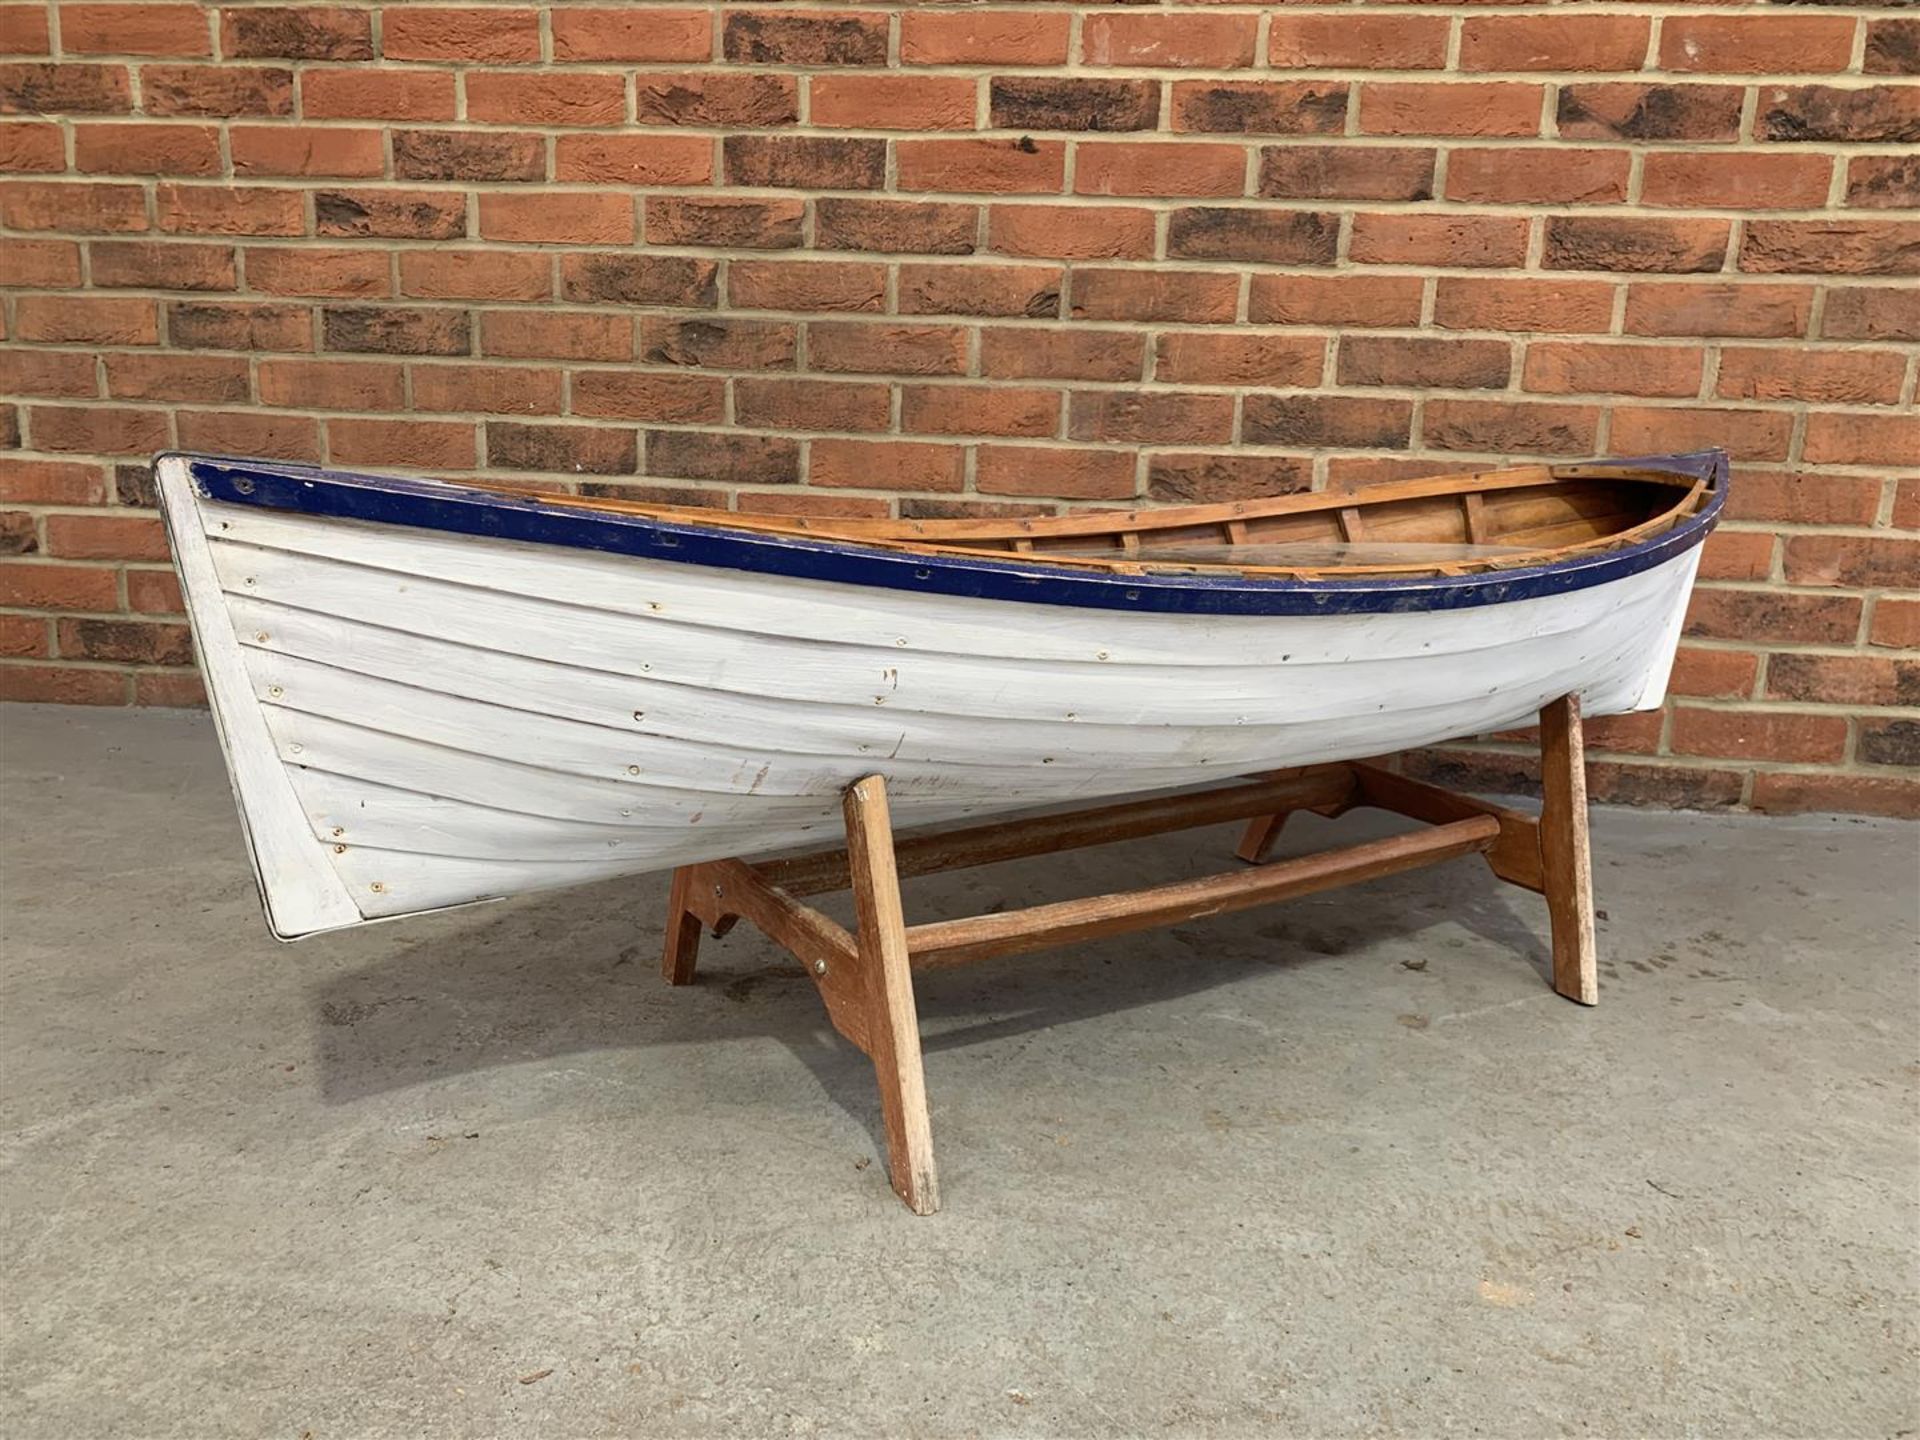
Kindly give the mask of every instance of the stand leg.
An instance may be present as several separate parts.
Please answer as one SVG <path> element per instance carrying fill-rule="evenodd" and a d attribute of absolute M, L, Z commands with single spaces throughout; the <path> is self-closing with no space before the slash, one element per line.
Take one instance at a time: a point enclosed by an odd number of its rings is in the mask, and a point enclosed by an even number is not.
<path fill-rule="evenodd" d="M 1543 801 L 1540 829 L 1544 887 L 1550 914 L 1554 989 L 1563 996 L 1587 1005 L 1597 1004 L 1597 957 L 1582 724 L 1577 694 L 1550 703 L 1540 713 Z"/>
<path fill-rule="evenodd" d="M 871 776 L 850 786 L 843 801 L 857 917 L 857 944 L 867 998 L 868 1049 L 877 1075 L 888 1142 L 891 1185 L 913 1212 L 924 1215 L 938 1211 L 939 1199 L 919 1035 L 885 784 L 881 777 Z"/>
<path fill-rule="evenodd" d="M 1255 816 L 1247 821 L 1235 851 L 1237 858 L 1251 864 L 1260 864 L 1266 861 L 1279 837 L 1290 812 L 1284 812 Z"/>
<path fill-rule="evenodd" d="M 670 985 L 688 985 L 694 981 L 702 924 L 690 906 L 694 871 L 692 867 L 682 867 L 674 871 L 671 884 L 665 930 L 666 935 L 662 963 L 663 976 Z"/>

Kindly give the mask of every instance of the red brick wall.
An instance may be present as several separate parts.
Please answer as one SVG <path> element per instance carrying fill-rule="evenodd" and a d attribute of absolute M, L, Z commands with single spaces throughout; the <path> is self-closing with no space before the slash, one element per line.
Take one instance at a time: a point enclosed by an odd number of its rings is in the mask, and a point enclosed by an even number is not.
<path fill-rule="evenodd" d="M 1920 11 L 1845 5 L 1071 5 L 212 5 L 0 3 L 0 250 L 6 323 L 0 467 L 0 694 L 100 703 L 185 703 L 197 693 L 143 457 L 165 446 L 614 486 L 723 506 L 915 514 L 1259 495 L 1500 461 L 1725 445 L 1739 458 L 1731 521 L 1713 541 L 1668 711 L 1595 726 L 1596 791 L 1651 803 L 1904 811 L 1920 809 L 1920 421 L 1914 410 L 1920 315 Z M 1503 780 L 1520 752 L 1497 741 L 1432 762 L 1451 774 Z"/>

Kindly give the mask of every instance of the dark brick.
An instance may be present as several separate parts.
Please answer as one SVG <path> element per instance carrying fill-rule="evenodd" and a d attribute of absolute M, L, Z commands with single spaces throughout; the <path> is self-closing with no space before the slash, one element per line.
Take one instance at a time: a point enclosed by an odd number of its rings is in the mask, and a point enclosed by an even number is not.
<path fill-rule="evenodd" d="M 1913 86 L 1852 88 L 1812 85 L 1793 87 L 1762 87 L 1762 107 L 1755 127 L 1762 138 L 1782 142 L 1920 143 L 1920 89 Z"/>
<path fill-rule="evenodd" d="M 887 144 L 884 140 L 829 137 L 731 135 L 722 141 L 727 181 L 734 185 L 811 189 L 879 189 L 885 185 Z"/>
<path fill-rule="evenodd" d="M 637 77 L 637 121 L 643 125 L 676 125 L 749 128 L 788 125 L 798 120 L 797 82 L 790 76 L 713 72 L 678 75 L 641 74 Z"/>
<path fill-rule="evenodd" d="M 486 425 L 488 463 L 506 468 L 572 474 L 631 474 L 637 470 L 637 430 L 600 423 L 589 425 L 556 425 L 490 421 Z"/>
<path fill-rule="evenodd" d="M 222 12 L 222 54 L 228 58 L 281 58 L 311 60 L 359 61 L 374 59 L 369 11 L 333 5 L 311 5 L 298 7 L 230 8 Z"/>
<path fill-rule="evenodd" d="M 1317 447 L 1405 449 L 1409 447 L 1412 410 L 1411 401 L 1334 396 L 1279 396 L 1254 394 L 1245 398 L 1243 434 L 1248 443 Z"/>
<path fill-rule="evenodd" d="M 1562 138 L 1614 138 L 1634 140 L 1732 140 L 1737 138 L 1743 92 L 1733 86 L 1675 85 L 1577 84 L 1562 87 L 1557 104 L 1557 120 Z"/>
<path fill-rule="evenodd" d="M 1173 92 L 1173 129 L 1184 132 L 1236 134 L 1340 134 L 1347 115 L 1348 93 L 1345 82 L 1271 82 L 1223 81 L 1176 82 Z"/>
<path fill-rule="evenodd" d="M 1909 19 L 1902 18 L 1869 21 L 1863 71 L 1869 74 L 1920 75 L 1920 18 Z"/>
<path fill-rule="evenodd" d="M 333 236 L 442 239 L 464 236 L 466 229 L 466 203 L 463 194 L 362 190 L 354 192 L 320 191 L 314 195 L 315 231 L 319 236 Z"/>
<path fill-rule="evenodd" d="M 1725 255 L 1728 224 L 1723 221 L 1622 218 L 1599 216 L 1562 216 L 1548 219 L 1542 267 L 1552 270 L 1597 270 L 1672 273 L 1703 273 L 1720 271 Z"/>
<path fill-rule="evenodd" d="M 791 369 L 794 363 L 796 350 L 796 326 L 789 324 L 754 320 L 649 316 L 643 318 L 642 355 L 646 363 L 732 370 Z"/>
<path fill-rule="evenodd" d="M 804 202 L 800 200 L 757 200 L 726 196 L 712 198 L 656 195 L 646 198 L 646 240 L 655 244 L 758 249 L 792 249 L 803 245 Z"/>
<path fill-rule="evenodd" d="M 1002 77 L 991 81 L 991 122 L 995 128 L 1052 131 L 1127 131 L 1152 130 L 1158 125 L 1159 87 L 1155 81 L 1141 80 L 1028 77 Z"/>
<path fill-rule="evenodd" d="M 802 66 L 883 66 L 887 63 L 888 25 L 884 15 L 818 14 L 781 14 L 762 12 L 737 12 L 726 15 L 723 31 L 724 55 L 732 62 Z"/>
<path fill-rule="evenodd" d="M 578 302 L 711 308 L 717 303 L 716 262 L 676 256 L 596 253 L 564 258 L 562 270 L 563 297 Z"/>
<path fill-rule="evenodd" d="M 158 497 L 153 465 L 143 463 L 116 464 L 114 471 L 114 490 L 118 504 L 140 508 L 158 508 Z"/>
<path fill-rule="evenodd" d="M 1920 209 L 1920 154 L 1901 155 L 1861 156 L 1854 157 L 1849 165 L 1846 204 L 1861 208 Z"/>
<path fill-rule="evenodd" d="M 1306 458 L 1241 454 L 1161 453 L 1151 456 L 1148 474 L 1148 496 L 1158 503 L 1204 503 L 1262 498 L 1308 491 L 1312 484 L 1312 461 Z"/>
<path fill-rule="evenodd" d="M 652 476 L 762 485 L 798 483 L 799 475 L 799 442 L 780 437 L 667 430 L 648 430 L 645 473 Z"/>
<path fill-rule="evenodd" d="M 538 181 L 547 178 L 545 138 L 532 134 L 461 131 L 397 130 L 392 136 L 394 175 L 399 179 L 442 181 Z"/>
<path fill-rule="evenodd" d="M 1892 719 L 1862 722 L 1858 742 L 1858 758 L 1865 763 L 1913 768 L 1920 767 L 1920 721 Z"/>
<path fill-rule="evenodd" d="M 1179 258 L 1237 260 L 1270 263 L 1318 265 L 1331 264 L 1336 257 L 1339 223 L 1337 216 L 1320 212 L 1213 207 L 1188 207 L 1173 211 L 1168 234 L 1168 255 Z"/>
<path fill-rule="evenodd" d="M 464 311 L 387 307 L 326 307 L 323 312 L 324 348 L 334 351 L 449 355 L 470 353 L 469 319 Z"/>

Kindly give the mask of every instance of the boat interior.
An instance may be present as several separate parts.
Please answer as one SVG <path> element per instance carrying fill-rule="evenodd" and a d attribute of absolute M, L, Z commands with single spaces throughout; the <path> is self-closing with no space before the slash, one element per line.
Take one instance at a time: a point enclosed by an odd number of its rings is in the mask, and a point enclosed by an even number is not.
<path fill-rule="evenodd" d="M 1542 564 L 1646 541 L 1697 515 L 1712 497 L 1711 482 L 1688 474 L 1632 466 L 1584 464 L 1508 468 L 1261 499 L 1152 509 L 1084 510 L 1062 515 L 979 519 L 915 520 L 790 517 L 640 503 L 612 497 L 534 492 L 540 500 L 562 506 L 764 533 L 837 539 L 916 553 L 989 555 L 1130 573 L 1196 572 L 1303 578 L 1376 574 L 1449 575 Z"/>

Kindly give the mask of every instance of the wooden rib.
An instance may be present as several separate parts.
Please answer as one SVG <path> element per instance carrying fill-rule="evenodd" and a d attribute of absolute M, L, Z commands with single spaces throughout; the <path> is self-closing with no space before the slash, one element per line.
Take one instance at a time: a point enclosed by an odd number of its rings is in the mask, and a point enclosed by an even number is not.
<path fill-rule="evenodd" d="M 1349 543 L 1359 542 L 1365 538 L 1365 524 L 1362 518 L 1360 508 L 1352 505 L 1343 505 L 1337 512 L 1340 531 L 1343 540 Z"/>
<path fill-rule="evenodd" d="M 894 853 L 897 874 L 911 876 L 1087 847 L 1278 811 L 1342 804 L 1355 793 L 1355 782 L 1346 764 L 1330 764 L 1277 775 L 1243 785 L 1143 799 L 1056 815 L 1004 819 L 963 829 L 895 840 Z M 849 880 L 849 852 L 841 849 L 760 863 L 754 868 L 765 881 L 797 896 L 847 887 Z"/>
<path fill-rule="evenodd" d="M 1483 815 L 1420 831 L 1310 856 L 1147 889 L 909 927 L 905 939 L 916 966 L 949 966 L 1234 911 L 1396 873 L 1486 848 L 1500 833 L 1499 821 Z"/>
<path fill-rule="evenodd" d="M 1491 544 L 1493 540 L 1488 522 L 1484 500 L 1480 490 L 1462 492 L 1461 498 L 1469 544 Z"/>

